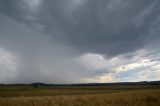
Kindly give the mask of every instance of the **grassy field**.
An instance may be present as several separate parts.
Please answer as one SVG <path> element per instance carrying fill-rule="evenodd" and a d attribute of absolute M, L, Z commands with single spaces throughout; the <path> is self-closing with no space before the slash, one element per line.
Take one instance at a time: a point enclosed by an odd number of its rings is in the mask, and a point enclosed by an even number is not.
<path fill-rule="evenodd" d="M 0 87 L 0 106 L 160 106 L 160 87 L 158 86 L 138 85 L 129 85 L 131 86 L 125 85 L 116 85 L 112 86 L 81 86 L 79 87 L 75 86 L 69 87 L 71 86 L 59 87 L 42 87 L 34 88 L 31 86 L 12 86 L 8 87 L 4 86 Z"/>

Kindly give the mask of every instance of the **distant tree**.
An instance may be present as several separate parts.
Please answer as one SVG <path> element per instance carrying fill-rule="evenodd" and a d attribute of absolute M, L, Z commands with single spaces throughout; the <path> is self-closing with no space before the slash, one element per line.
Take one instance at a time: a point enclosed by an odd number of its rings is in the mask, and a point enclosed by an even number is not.
<path fill-rule="evenodd" d="M 32 88 L 38 88 L 38 85 L 36 84 L 31 85 L 34 87 Z"/>

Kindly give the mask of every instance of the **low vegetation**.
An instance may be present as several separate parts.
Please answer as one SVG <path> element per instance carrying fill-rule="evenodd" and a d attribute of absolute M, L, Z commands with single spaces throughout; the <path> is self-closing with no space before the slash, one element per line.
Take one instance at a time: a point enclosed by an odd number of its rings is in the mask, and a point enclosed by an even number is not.
<path fill-rule="evenodd" d="M 140 90 L 136 91 L 131 91 L 115 93 L 101 94 L 95 94 L 89 95 L 91 94 L 79 95 L 71 95 L 51 96 L 27 97 L 21 96 L 23 97 L 1 97 L 0 100 L 0 106 L 160 106 L 160 90 Z"/>
<path fill-rule="evenodd" d="M 140 85 L 135 84 L 131 85 L 121 84 L 99 85 L 62 85 L 59 86 L 55 85 L 46 85 L 38 84 L 38 86 L 28 85 L 0 85 L 0 106 L 160 106 L 160 85 L 158 84 L 138 84 Z"/>

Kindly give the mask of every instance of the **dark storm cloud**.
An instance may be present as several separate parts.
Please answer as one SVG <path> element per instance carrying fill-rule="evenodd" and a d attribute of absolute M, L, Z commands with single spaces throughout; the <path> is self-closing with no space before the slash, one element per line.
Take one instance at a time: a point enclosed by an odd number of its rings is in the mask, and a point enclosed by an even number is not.
<path fill-rule="evenodd" d="M 20 56 L 20 60 L 18 60 L 18 69 L 16 78 L 14 82 L 33 82 L 37 81 L 59 83 L 75 82 L 79 82 L 81 77 L 90 77 L 96 74 L 97 75 L 105 73 L 106 70 L 102 72 L 89 72 L 78 63 L 77 64 L 74 60 L 77 56 L 89 53 L 93 53 L 102 54 L 108 57 L 114 57 L 119 55 L 123 55 L 131 52 L 130 58 L 133 54 L 131 53 L 137 51 L 146 47 L 153 51 L 154 47 L 158 48 L 160 39 L 159 35 L 160 31 L 160 1 L 158 0 L 111 0 L 0 0 L 0 47 L 16 55 Z"/>
<path fill-rule="evenodd" d="M 159 20 L 158 16 L 160 15 L 159 0 L 143 0 L 139 1 L 131 0 L 86 0 L 88 1 L 80 0 L 85 3 L 79 3 L 79 5 L 73 6 L 77 3 L 72 3 L 77 0 L 46 0 L 48 1 L 42 0 L 43 4 L 41 6 L 40 10 L 35 14 L 25 8 L 21 8 L 25 5 L 21 0 L 1 0 L 1 10 L 6 14 L 18 20 L 22 20 L 23 22 L 41 25 L 46 32 L 53 36 L 53 39 L 57 39 L 60 41 L 64 42 L 64 41 L 69 43 L 69 45 L 77 49 L 81 52 L 84 53 L 88 52 L 105 54 L 109 56 L 113 56 L 134 51 L 141 48 L 150 43 L 148 39 L 149 37 L 155 39 L 151 37 L 154 35 L 149 35 L 153 23 L 157 20 Z"/>
<path fill-rule="evenodd" d="M 70 49 L 70 48 L 60 44 L 57 44 L 57 42 L 53 40 L 50 40 L 50 38 L 44 36 L 43 33 L 35 31 L 22 23 L 17 22 L 10 18 L 1 14 L 0 17 L 1 17 L 0 34 L 0 49 L 1 47 L 3 51 L 2 57 L 6 55 L 4 54 L 9 52 L 9 53 L 13 54 L 13 58 L 18 56 L 18 58 L 13 60 L 9 58 L 8 59 L 8 60 L 2 58 L 4 60 L 0 62 L 0 64 L 4 64 L 7 66 L 0 67 L 1 71 L 3 74 L 1 74 L 0 75 L 3 79 L 0 80 L 0 83 L 30 83 L 35 82 L 56 83 L 70 83 L 79 82 L 80 77 L 85 76 L 82 74 L 85 69 L 84 69 L 79 65 L 72 60 L 74 54 L 74 50 Z M 18 65 L 17 66 L 12 68 L 14 69 L 12 71 L 10 64 L 14 63 Z M 4 63 L 5 61 L 9 61 L 11 63 Z M 14 77 L 10 81 L 10 76 Z M 0 60 L 1 60 L 1 55 L 0 56 Z M 1 76 L 4 74 L 5 76 Z"/>

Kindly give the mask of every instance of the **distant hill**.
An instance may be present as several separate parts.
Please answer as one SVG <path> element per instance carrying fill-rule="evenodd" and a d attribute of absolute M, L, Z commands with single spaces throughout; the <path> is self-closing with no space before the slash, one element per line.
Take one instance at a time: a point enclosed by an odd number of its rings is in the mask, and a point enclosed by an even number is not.
<path fill-rule="evenodd" d="M 39 86 L 100 86 L 115 85 L 160 85 L 160 81 L 142 81 L 140 82 L 122 82 L 108 83 L 86 83 L 72 84 L 53 84 L 39 83 L 24 84 L 0 84 L 1 86 L 6 85 L 27 85 L 36 86 L 34 87 Z"/>

